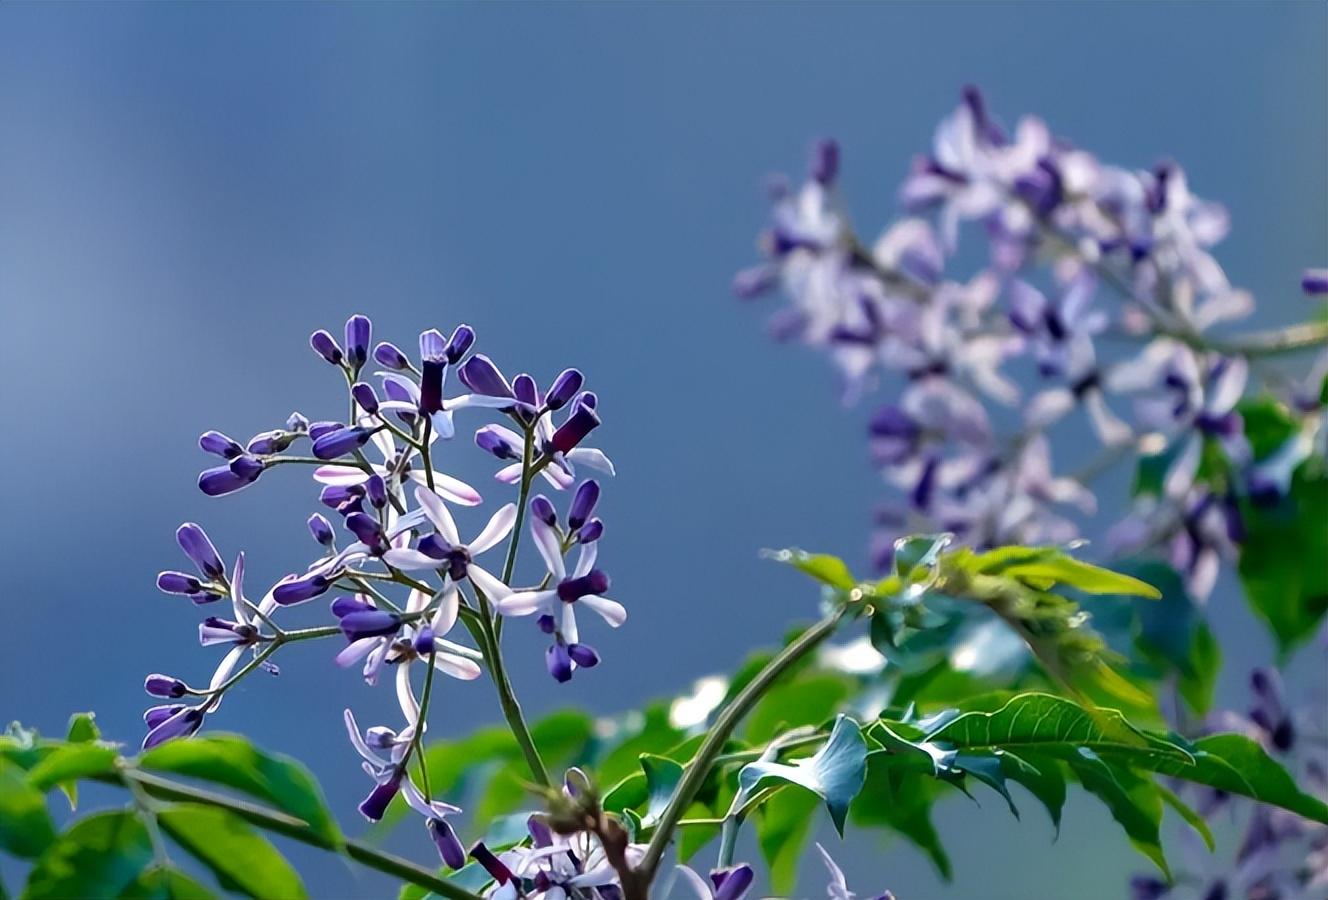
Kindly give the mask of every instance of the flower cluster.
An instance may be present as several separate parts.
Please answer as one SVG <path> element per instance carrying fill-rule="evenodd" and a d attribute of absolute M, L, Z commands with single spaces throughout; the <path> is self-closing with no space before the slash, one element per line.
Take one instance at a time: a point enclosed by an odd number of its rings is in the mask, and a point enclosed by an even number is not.
<path fill-rule="evenodd" d="M 1142 172 L 1112 166 L 1053 134 L 1041 120 L 1026 116 L 1010 132 L 993 117 L 977 88 L 967 88 L 960 106 L 939 125 L 930 152 L 917 158 L 899 193 L 906 214 L 869 246 L 854 232 L 836 186 L 841 152 L 829 139 L 816 144 L 804 185 L 774 184 L 771 222 L 759 239 L 765 260 L 736 276 L 735 293 L 753 298 L 780 286 L 791 302 L 771 320 L 774 334 L 828 351 L 844 378 L 849 401 L 886 378 L 898 386 L 897 399 L 877 410 L 868 427 L 872 459 L 906 500 L 881 510 L 876 558 L 886 568 L 897 536 L 947 530 L 974 547 L 1068 541 L 1079 535 L 1079 518 L 1096 510 L 1086 481 L 1133 450 L 1155 455 L 1166 464 L 1159 486 L 1113 537 L 1121 550 L 1140 539 L 1171 546 L 1174 561 L 1200 600 L 1211 591 L 1217 561 L 1241 538 L 1237 497 L 1273 498 L 1286 488 L 1292 468 L 1317 446 L 1323 452 L 1322 363 L 1294 399 L 1306 425 L 1280 456 L 1255 466 L 1237 409 L 1250 369 L 1241 351 L 1208 339 L 1212 329 L 1249 313 L 1251 295 L 1232 286 L 1210 251 L 1229 231 L 1226 211 L 1192 194 L 1184 171 L 1171 161 Z M 1103 446 L 1102 455 L 1071 476 L 1055 475 L 1046 435 L 1079 414 Z M 963 278 L 946 273 L 960 257 L 961 225 L 981 224 L 987 250 L 980 270 Z M 1303 282 L 1308 292 L 1328 291 L 1328 278 L 1311 271 Z M 1026 398 L 1016 384 L 1022 365 L 1038 383 Z M 1137 353 L 1112 352 L 1106 340 L 1143 344 Z M 1105 286 L 1119 297 L 1110 309 L 1099 300 Z"/>
<path fill-rule="evenodd" d="M 225 461 L 199 475 L 202 492 L 217 497 L 247 488 L 273 467 L 307 465 L 327 512 L 310 514 L 306 524 L 317 548 L 312 559 L 276 581 L 257 603 L 244 593 L 245 555 L 239 554 L 230 573 L 202 527 L 183 524 L 176 537 L 196 572 L 170 571 L 158 575 L 159 589 L 203 605 L 229 598 L 230 618 L 208 616 L 199 627 L 201 644 L 228 647 L 206 688 L 160 673 L 146 678 L 146 692 L 167 702 L 147 710 L 144 749 L 197 732 L 233 684 L 258 668 L 277 673 L 269 658 L 286 643 L 316 638 L 345 638 L 335 664 L 359 667 L 370 685 L 390 670 L 405 725 L 361 728 L 349 709 L 344 715 L 349 739 L 374 785 L 359 810 L 377 821 L 397 795 L 422 816 L 445 864 L 458 869 L 468 857 L 447 819 L 461 810 L 430 795 L 421 745 L 436 674 L 471 681 L 488 668 L 502 691 L 508 689 L 501 669 L 499 616 L 538 615 L 539 629 L 554 640 L 547 653 L 549 673 L 560 682 L 600 662 L 600 653 L 580 639 L 575 609 L 581 605 L 617 628 L 627 619 L 624 607 L 604 597 L 610 578 L 595 565 L 605 523 L 594 515 L 602 485 L 581 472 L 614 473 L 608 456 L 584 442 L 600 424 L 599 401 L 577 369 L 563 370 L 544 391 L 527 373 L 509 379 L 488 357 L 472 352 L 476 333 L 463 324 L 446 336 L 436 329 L 421 333 L 415 359 L 386 341 L 371 347 L 372 324 L 359 314 L 346 321 L 343 341 L 320 329 L 309 339 L 314 352 L 343 376 L 349 406 L 346 421 L 311 421 L 299 414 L 243 444 L 216 430 L 201 435 L 199 447 Z M 500 419 L 477 426 L 473 438 L 479 449 L 505 463 L 494 475 L 500 486 L 517 485 L 518 498 L 497 508 L 474 537 L 465 540 L 451 509 L 481 506 L 483 499 L 477 489 L 440 469 L 440 450 L 457 435 L 455 416 L 487 412 Z M 535 845 L 507 866 L 546 885 L 524 897 L 550 891 L 549 885 L 598 884 L 593 854 L 569 852 L 575 874 L 536 837 Z M 530 534 L 548 573 L 533 585 L 515 582 L 517 549 L 527 508 Z M 330 621 L 296 629 L 286 624 L 287 609 L 330 596 Z M 563 522 L 545 495 L 528 496 L 536 476 L 573 496 Z M 479 649 L 448 639 L 458 621 L 465 625 Z M 467 392 L 449 395 L 448 377 L 453 371 Z M 473 855 L 487 867 L 495 858 L 480 846 Z M 576 547 L 576 563 L 564 561 Z"/>

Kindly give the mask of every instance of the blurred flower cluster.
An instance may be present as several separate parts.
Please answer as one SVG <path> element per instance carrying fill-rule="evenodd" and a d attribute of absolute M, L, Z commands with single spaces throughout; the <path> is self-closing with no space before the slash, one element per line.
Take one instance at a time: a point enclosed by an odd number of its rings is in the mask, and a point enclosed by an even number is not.
<path fill-rule="evenodd" d="M 901 497 L 880 509 L 874 556 L 887 569 L 895 540 L 903 534 L 945 530 L 976 549 L 1015 543 L 1064 543 L 1080 537 L 1082 519 L 1097 509 L 1088 481 L 1118 459 L 1140 452 L 1163 461 L 1159 484 L 1108 537 L 1117 552 L 1164 544 L 1194 597 L 1204 599 L 1242 532 L 1237 498 L 1275 499 L 1301 459 L 1325 448 L 1324 407 L 1319 387 L 1328 366 L 1324 355 L 1303 385 L 1280 385 L 1304 421 L 1282 452 L 1256 466 L 1236 408 L 1250 377 L 1250 356 L 1282 348 L 1275 339 L 1241 346 L 1212 337 L 1213 331 L 1253 310 L 1251 294 L 1233 287 L 1211 251 L 1230 228 L 1225 209 L 1192 193 L 1182 167 L 1167 161 L 1145 171 L 1116 167 L 1057 137 L 1039 118 L 1024 117 L 1009 131 L 992 115 L 977 88 L 967 88 L 960 106 L 938 126 L 930 152 L 917 157 L 899 192 L 906 215 L 869 243 L 854 230 L 838 190 L 841 151 L 833 140 L 816 144 L 804 184 L 773 183 L 771 219 L 759 242 L 765 260 L 735 277 L 735 293 L 750 299 L 780 287 L 790 302 L 770 322 L 775 336 L 824 349 L 844 378 L 846 401 L 855 401 L 884 380 L 898 390 L 869 420 L 871 459 Z M 1059 423 L 1074 428 L 1076 416 L 1095 434 L 1103 452 L 1072 473 L 1057 473 L 1048 441 Z M 1303 285 L 1311 294 L 1328 290 L 1323 273 L 1308 272 Z M 965 224 L 975 226 L 980 246 L 960 246 Z M 1031 378 L 1036 387 L 1025 395 L 1017 385 Z"/>

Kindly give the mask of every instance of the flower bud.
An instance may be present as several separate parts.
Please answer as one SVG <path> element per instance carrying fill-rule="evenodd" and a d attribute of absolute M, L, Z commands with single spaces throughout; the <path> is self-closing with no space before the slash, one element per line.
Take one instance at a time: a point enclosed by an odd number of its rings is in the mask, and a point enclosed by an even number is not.
<path fill-rule="evenodd" d="M 145 679 L 144 688 L 149 695 L 166 698 L 178 698 L 184 696 L 187 692 L 187 686 L 183 681 L 169 676 L 158 674 L 152 674 Z"/>
<path fill-rule="evenodd" d="M 592 479 L 584 482 L 578 487 L 569 508 L 568 519 L 569 528 L 573 531 L 580 529 L 590 517 L 598 500 L 600 493 L 600 488 L 597 482 Z"/>
<path fill-rule="evenodd" d="M 401 620 L 397 614 L 383 610 L 374 609 L 350 612 L 341 617 L 339 624 L 343 633 L 350 642 L 369 637 L 376 637 L 394 634 L 400 626 Z"/>
<path fill-rule="evenodd" d="M 540 521 L 551 527 L 556 526 L 557 520 L 556 512 L 552 504 L 546 496 L 539 494 L 531 500 L 529 508 L 532 514 Z"/>
<path fill-rule="evenodd" d="M 406 370 L 409 366 L 409 360 L 401 350 L 389 342 L 379 342 L 374 349 L 373 354 L 375 361 L 387 368 L 395 370 Z"/>
<path fill-rule="evenodd" d="M 398 776 L 382 784 L 377 785 L 364 801 L 358 807 L 361 813 L 372 822 L 381 820 L 388 806 L 400 790 L 400 777 Z"/>
<path fill-rule="evenodd" d="M 565 370 L 556 378 L 545 399 L 545 407 L 550 410 L 558 410 L 567 404 L 580 390 L 584 380 L 582 373 L 578 369 L 570 368 Z"/>
<path fill-rule="evenodd" d="M 223 577 L 225 569 L 214 546 L 202 528 L 195 523 L 183 523 L 176 532 L 177 542 L 183 551 L 206 577 L 214 580 Z"/>
<path fill-rule="evenodd" d="M 429 414 L 443 410 L 443 382 L 447 363 L 446 348 L 443 336 L 435 328 L 421 334 L 419 340 L 422 373 L 421 377 L 419 407 L 421 412 Z"/>
<path fill-rule="evenodd" d="M 565 683 L 571 679 L 573 672 L 571 658 L 565 645 L 561 643 L 555 643 L 546 650 L 546 666 L 549 673 L 555 680 L 561 683 Z"/>
<path fill-rule="evenodd" d="M 364 612 L 376 610 L 375 606 L 356 597 L 343 595 L 335 598 L 330 605 L 331 612 L 339 619 L 355 612 Z"/>
<path fill-rule="evenodd" d="M 365 481 L 365 493 L 366 497 L 374 508 L 381 509 L 386 506 L 388 499 L 386 484 L 383 478 L 379 474 L 374 474 Z"/>
<path fill-rule="evenodd" d="M 247 444 L 245 450 L 251 454 L 266 455 L 283 452 L 300 436 L 298 432 L 294 432 L 277 429 L 263 432 L 253 436 Z"/>
<path fill-rule="evenodd" d="M 320 329 L 312 334 L 310 338 L 310 344 L 313 349 L 330 364 L 338 365 L 343 362 L 344 357 L 341 349 L 331 334 L 325 330 Z"/>
<path fill-rule="evenodd" d="M 590 432 L 601 423 L 592 403 L 581 402 L 574 405 L 571 415 L 555 430 L 550 443 L 555 452 L 565 453 L 576 447 Z M 582 397 L 593 397 L 593 394 L 583 394 Z"/>
<path fill-rule="evenodd" d="M 522 450 L 513 444 L 497 426 L 487 425 L 477 430 L 475 434 L 475 443 L 481 448 L 501 460 L 512 460 L 521 458 Z"/>
<path fill-rule="evenodd" d="M 461 367 L 458 374 L 462 382 L 475 393 L 496 397 L 515 398 L 514 392 L 500 371 L 488 358 L 480 353 L 469 358 Z"/>
<path fill-rule="evenodd" d="M 586 644 L 574 643 L 568 645 L 567 650 L 570 657 L 577 665 L 586 668 L 592 668 L 599 663 L 600 657 L 593 647 Z"/>
<path fill-rule="evenodd" d="M 331 548 L 335 542 L 335 534 L 328 520 L 320 514 L 314 512 L 307 521 L 309 531 L 318 544 Z"/>
<path fill-rule="evenodd" d="M 372 437 L 375 430 L 363 427 L 349 427 L 336 430 L 326 434 L 314 441 L 312 452 L 315 457 L 325 460 L 331 460 L 362 448 Z"/>
<path fill-rule="evenodd" d="M 426 821 L 426 826 L 443 861 L 450 869 L 461 869 L 466 863 L 466 853 L 453 828 L 442 818 L 431 818 Z"/>
<path fill-rule="evenodd" d="M 165 571 L 158 574 L 157 579 L 157 587 L 164 593 L 187 596 L 202 592 L 202 585 L 198 579 L 185 573 L 169 571 Z"/>
<path fill-rule="evenodd" d="M 372 332 L 372 323 L 367 317 L 358 314 L 350 317 L 345 324 L 345 331 L 346 357 L 351 367 L 357 370 L 367 361 Z"/>
<path fill-rule="evenodd" d="M 324 436 L 334 431 L 340 430 L 346 427 L 343 423 L 332 421 L 320 421 L 312 423 L 308 426 L 308 434 L 311 439 L 315 441 Z"/>
<path fill-rule="evenodd" d="M 273 598 L 276 603 L 283 606 L 301 603 L 309 600 L 326 592 L 331 587 L 331 581 L 320 573 L 316 573 L 297 578 L 290 578 L 278 584 L 273 590 Z"/>
<path fill-rule="evenodd" d="M 198 442 L 201 449 L 207 452 L 229 460 L 241 454 L 243 450 L 240 444 L 221 432 L 210 430 L 201 435 Z"/>
<path fill-rule="evenodd" d="M 604 526 L 602 520 L 598 518 L 592 518 L 585 525 L 581 527 L 577 533 L 578 541 L 583 544 L 593 543 L 601 538 L 604 530 Z"/>
<path fill-rule="evenodd" d="M 379 408 L 379 399 L 372 386 L 363 382 L 358 382 L 351 387 L 351 393 L 356 403 L 368 414 L 372 415 L 377 413 Z"/>
<path fill-rule="evenodd" d="M 813 148 L 811 160 L 809 167 L 809 174 L 812 179 L 823 185 L 829 185 L 834 181 L 838 174 L 840 162 L 840 149 L 837 141 L 830 139 L 823 139 L 816 142 Z"/>
<path fill-rule="evenodd" d="M 445 348 L 445 355 L 449 364 L 456 364 L 468 352 L 475 340 L 475 332 L 469 325 L 461 324 L 455 329 Z"/>

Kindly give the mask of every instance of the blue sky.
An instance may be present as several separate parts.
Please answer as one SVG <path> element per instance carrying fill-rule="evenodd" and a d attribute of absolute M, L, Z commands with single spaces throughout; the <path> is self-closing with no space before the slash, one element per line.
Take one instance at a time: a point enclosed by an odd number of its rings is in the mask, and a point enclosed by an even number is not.
<path fill-rule="evenodd" d="M 1328 260 L 1328 8 L 1321 4 L 582 4 L 555 5 L 0 5 L 0 376 L 9 424 L 0 448 L 7 639 L 0 660 L 0 713 L 54 731 L 72 709 L 95 709 L 112 738 L 137 740 L 143 674 L 154 669 L 198 677 L 211 662 L 194 640 L 197 611 L 154 592 L 153 574 L 178 562 L 171 534 L 180 520 L 202 521 L 227 554 L 246 547 L 254 581 L 273 580 L 306 556 L 310 487 L 288 471 L 239 496 L 210 502 L 192 487 L 204 459 L 192 442 L 207 427 L 245 435 L 279 424 L 294 407 L 315 418 L 341 409 L 336 383 L 305 346 L 308 332 L 362 310 L 405 346 L 421 328 L 469 321 L 497 362 L 547 379 L 567 364 L 583 367 L 602 400 L 601 441 L 621 470 L 605 493 L 605 562 L 633 618 L 622 632 L 600 637 L 606 666 L 561 688 L 547 682 L 536 637 L 512 640 L 514 678 L 532 709 L 578 704 L 606 712 L 677 691 L 811 614 L 814 597 L 799 580 L 757 559 L 758 548 L 798 545 L 866 560 L 866 525 L 878 495 L 861 436 L 867 409 L 842 410 L 825 360 L 766 341 L 758 311 L 729 299 L 731 273 L 753 259 L 765 173 L 800 169 L 810 140 L 832 134 L 844 142 L 844 191 L 868 234 L 894 216 L 895 186 L 965 82 L 979 83 L 1007 120 L 1031 111 L 1108 161 L 1142 167 L 1169 156 L 1185 165 L 1195 191 L 1229 205 L 1235 226 L 1220 255 L 1233 281 L 1255 292 L 1264 324 L 1296 321 L 1307 309 L 1295 286 L 1301 268 Z M 842 853 L 852 884 L 912 898 L 1053 896 L 1057 879 L 1093 872 L 1076 897 L 1120 897 L 1124 873 L 1142 866 L 1101 811 L 1073 802 L 1057 845 L 1045 820 L 1012 823 L 999 803 L 950 802 L 939 823 L 958 860 L 955 885 L 945 890 L 915 851 L 860 835 Z M 369 715 L 392 702 L 331 667 L 325 646 L 292 652 L 280 680 L 240 689 L 218 724 L 310 761 L 346 822 L 365 785 L 339 727 L 346 702 Z M 1268 654 L 1229 584 L 1213 600 L 1219 630 L 1238 665 Z M 438 734 L 494 718 L 487 685 L 449 689 Z M 384 883 L 356 871 L 304 865 L 317 896 L 382 896 Z M 459 445 L 454 469 L 482 483 L 488 462 Z M 402 849 L 427 855 L 422 835 L 406 835 Z M 1238 667 L 1223 682 L 1229 697 L 1240 693 Z"/>

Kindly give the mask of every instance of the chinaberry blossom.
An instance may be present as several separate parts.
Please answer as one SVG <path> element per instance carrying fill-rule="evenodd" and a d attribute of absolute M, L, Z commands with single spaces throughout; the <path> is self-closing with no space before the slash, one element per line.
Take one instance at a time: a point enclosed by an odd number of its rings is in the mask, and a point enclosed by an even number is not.
<path fill-rule="evenodd" d="M 495 855 L 482 841 L 471 848 L 470 855 L 493 878 L 493 883 L 483 895 L 496 900 L 578 900 L 618 900 L 622 897 L 618 874 L 610 863 L 598 838 L 587 832 L 560 834 L 551 829 L 544 817 L 536 815 L 528 819 L 529 845 L 519 845 Z M 627 844 L 624 852 L 629 865 L 639 864 L 647 848 L 641 844 Z"/>
<path fill-rule="evenodd" d="M 628 616 L 622 605 L 603 596 L 611 584 L 608 575 L 595 567 L 602 524 L 591 517 L 600 489 L 596 482 L 588 481 L 580 485 L 571 503 L 566 530 L 561 529 L 546 498 L 537 497 L 532 501 L 531 536 L 547 568 L 548 575 L 543 584 L 534 589 L 506 593 L 494 601 L 495 609 L 502 615 L 519 617 L 538 613 L 541 629 L 555 637 L 546 659 L 550 674 L 561 683 L 569 680 L 577 667 L 592 667 L 600 661 L 597 651 L 580 641 L 575 609 L 578 604 L 593 611 L 613 627 L 620 627 Z M 580 545 L 576 565 L 569 572 L 564 558 L 573 545 Z"/>

